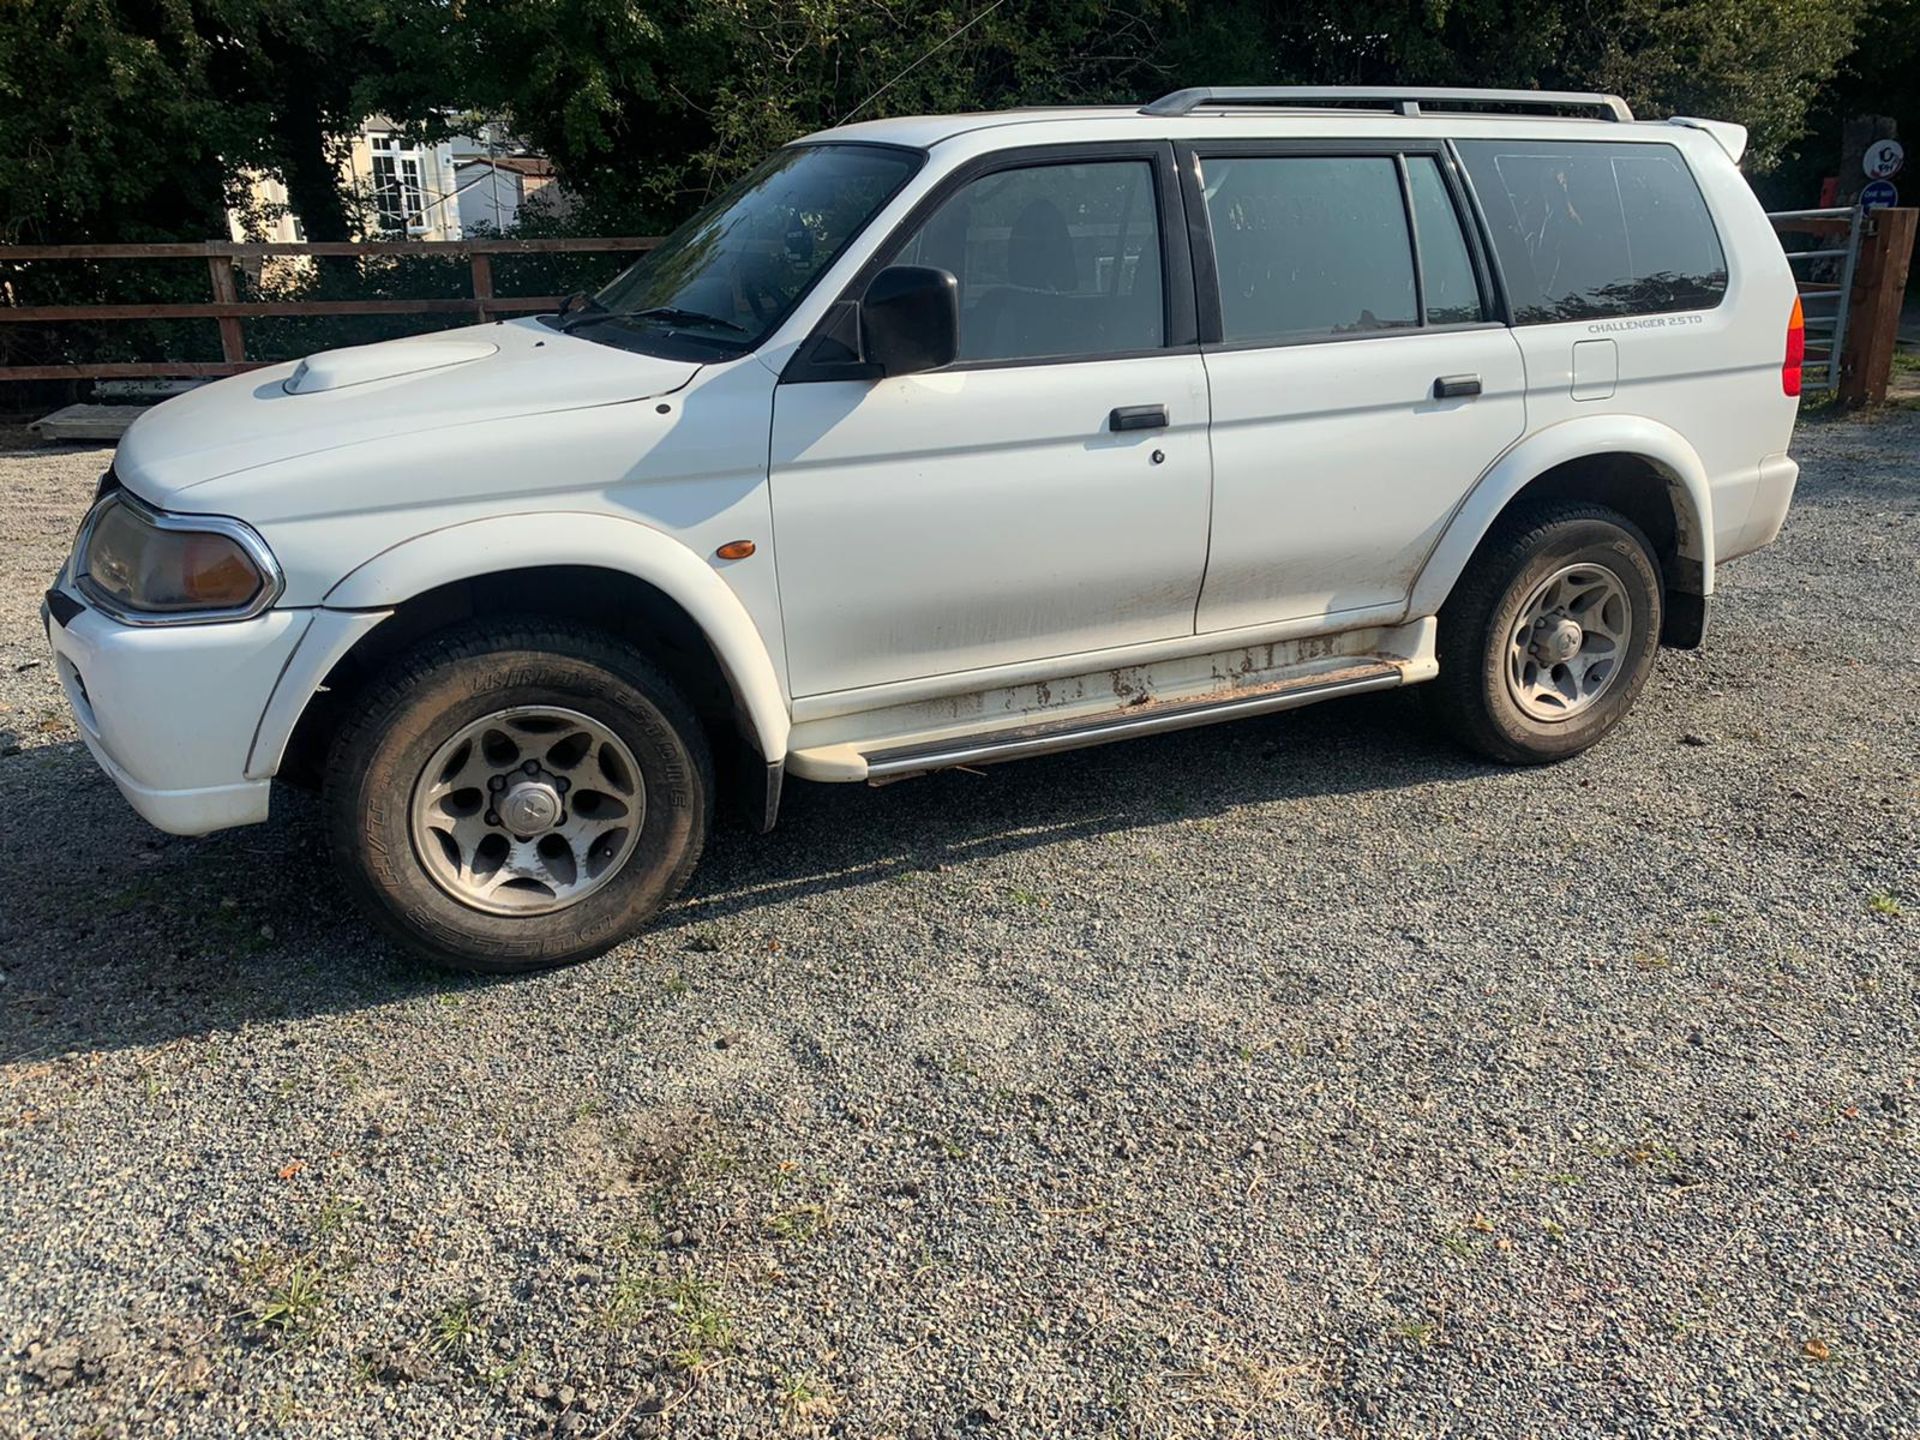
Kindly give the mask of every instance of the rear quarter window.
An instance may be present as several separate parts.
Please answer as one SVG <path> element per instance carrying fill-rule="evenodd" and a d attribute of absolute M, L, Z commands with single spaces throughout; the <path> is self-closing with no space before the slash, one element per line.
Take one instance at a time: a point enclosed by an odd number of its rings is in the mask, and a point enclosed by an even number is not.
<path fill-rule="evenodd" d="M 1724 297 L 1728 277 L 1723 249 L 1701 192 L 1679 151 L 1670 145 L 1462 140 L 1457 145 L 1483 211 L 1518 325 L 1712 308 Z"/>

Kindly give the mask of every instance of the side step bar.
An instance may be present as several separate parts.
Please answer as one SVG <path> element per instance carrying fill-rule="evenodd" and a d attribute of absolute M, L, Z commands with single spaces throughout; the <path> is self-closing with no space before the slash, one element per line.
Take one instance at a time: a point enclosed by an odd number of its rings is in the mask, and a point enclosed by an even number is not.
<path fill-rule="evenodd" d="M 1403 668 L 1397 665 L 1369 661 L 1334 672 L 1191 701 L 1147 702 L 1099 715 L 867 752 L 868 782 L 896 779 L 962 765 L 984 765 L 1144 736 L 1294 708 L 1337 696 L 1392 688 L 1403 683 Z"/>

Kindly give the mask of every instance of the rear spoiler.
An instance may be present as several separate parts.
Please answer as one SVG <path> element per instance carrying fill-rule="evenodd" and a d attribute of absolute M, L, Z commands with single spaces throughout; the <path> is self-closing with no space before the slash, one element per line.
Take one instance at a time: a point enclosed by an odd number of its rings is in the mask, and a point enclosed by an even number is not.
<path fill-rule="evenodd" d="M 1745 151 L 1748 141 L 1748 128 L 1736 123 L 1680 116 L 1670 117 L 1668 123 L 1702 131 L 1713 137 L 1733 162 L 1738 163 Z"/>

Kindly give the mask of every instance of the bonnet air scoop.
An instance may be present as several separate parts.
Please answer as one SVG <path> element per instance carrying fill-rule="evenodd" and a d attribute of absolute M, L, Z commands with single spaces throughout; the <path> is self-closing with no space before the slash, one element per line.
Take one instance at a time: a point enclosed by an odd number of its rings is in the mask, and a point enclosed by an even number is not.
<path fill-rule="evenodd" d="M 446 368 L 488 358 L 498 352 L 498 345 L 476 340 L 412 340 L 400 342 L 386 342 L 320 352 L 303 359 L 283 385 L 286 393 L 298 395 L 326 392 L 360 384 Z"/>

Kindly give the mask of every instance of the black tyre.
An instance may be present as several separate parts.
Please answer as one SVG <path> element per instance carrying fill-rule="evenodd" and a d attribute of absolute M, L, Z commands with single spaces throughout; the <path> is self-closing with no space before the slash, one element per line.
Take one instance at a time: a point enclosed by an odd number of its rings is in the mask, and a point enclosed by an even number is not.
<path fill-rule="evenodd" d="M 375 922 L 400 943 L 450 967 L 495 974 L 532 971 L 589 959 L 634 933 L 681 889 L 698 860 L 711 822 L 712 767 L 699 721 L 669 679 L 634 651 L 587 627 L 532 619 L 487 621 L 443 632 L 396 660 L 362 696 L 331 745 L 323 786 L 325 826 L 339 873 Z"/>
<path fill-rule="evenodd" d="M 1662 584 L 1657 562 L 1645 535 L 1625 516 L 1596 504 L 1546 503 L 1506 516 L 1482 544 L 1440 613 L 1438 636 L 1439 677 L 1423 688 L 1435 717 L 1465 746 L 1504 764 L 1541 764 L 1568 758 L 1596 744 L 1626 715 L 1651 672 L 1662 624 Z"/>

